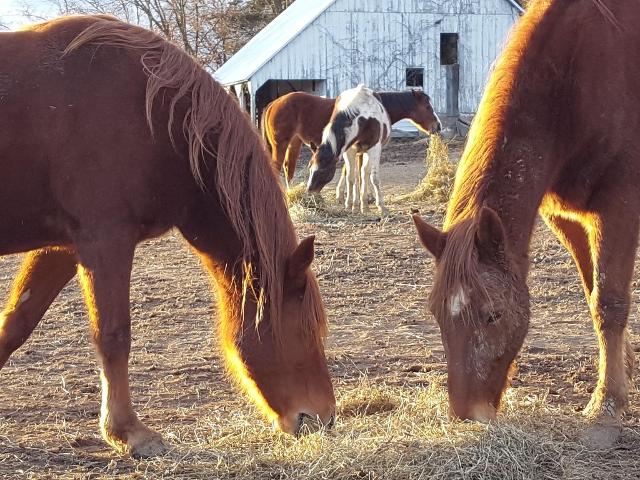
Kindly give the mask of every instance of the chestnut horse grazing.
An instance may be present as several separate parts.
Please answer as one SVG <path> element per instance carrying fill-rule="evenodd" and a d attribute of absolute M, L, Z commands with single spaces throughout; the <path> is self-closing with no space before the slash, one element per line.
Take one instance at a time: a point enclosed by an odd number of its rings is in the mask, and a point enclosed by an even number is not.
<path fill-rule="evenodd" d="M 380 191 L 379 168 L 382 146 L 389 141 L 392 124 L 404 118 L 409 118 L 422 130 L 428 133 L 435 133 L 441 130 L 441 124 L 430 103 L 429 97 L 422 92 L 376 93 L 362 84 L 352 89 L 344 91 L 337 99 L 329 122 L 324 129 L 322 142 L 312 157 L 310 176 L 308 182 L 308 192 L 318 192 L 333 178 L 339 157 L 344 154 L 345 168 L 337 187 L 336 195 L 339 200 L 341 196 L 340 190 L 342 185 L 346 181 L 346 193 L 345 206 L 354 208 L 359 202 L 362 213 L 368 208 L 367 199 L 368 178 L 373 186 L 377 206 L 382 213 L 386 212 Z M 362 162 L 358 165 L 355 157 L 362 153 Z M 360 181 L 356 182 L 356 175 Z"/>
<path fill-rule="evenodd" d="M 232 98 L 183 51 L 149 31 L 103 16 L 62 18 L 18 32 L 0 33 L 0 190 L 0 254 L 28 252 L 0 321 L 0 366 L 25 342 L 59 292 L 78 271 L 91 320 L 91 331 L 101 363 L 102 405 L 100 424 L 104 439 L 117 449 L 138 456 L 158 455 L 166 449 L 160 435 L 143 425 L 132 408 L 128 377 L 130 343 L 129 280 L 136 243 L 177 227 L 199 256 L 215 282 L 220 311 L 219 334 L 228 370 L 268 419 L 284 431 L 297 434 L 302 421 L 309 416 L 331 426 L 336 405 L 324 353 L 325 315 L 316 280 L 309 268 L 313 258 L 313 237 L 298 244 L 281 189 L 260 138 Z"/>
<path fill-rule="evenodd" d="M 306 144 L 314 151 L 322 142 L 322 133 L 324 128 L 330 120 L 335 103 L 335 99 L 329 99 L 303 92 L 292 92 L 275 100 L 268 105 L 263 114 L 261 124 L 262 134 L 271 152 L 273 163 L 277 171 L 282 171 L 284 165 L 285 178 L 288 186 L 294 175 L 302 144 Z"/>
<path fill-rule="evenodd" d="M 442 232 L 414 216 L 420 240 L 436 259 L 435 281 L 429 304 L 440 327 L 447 356 L 449 404 L 453 416 L 487 421 L 494 418 L 508 381 L 509 370 L 527 334 L 530 312 L 527 278 L 530 240 L 538 211 L 572 255 L 580 273 L 600 348 L 599 379 L 585 412 L 592 423 L 584 439 L 595 445 L 611 445 L 619 436 L 621 416 L 628 404 L 628 392 L 635 356 L 627 338 L 626 326 L 630 305 L 630 286 L 638 237 L 640 202 L 640 89 L 640 63 L 636 60 L 640 49 L 640 11 L 635 3 L 611 0 L 541 1 L 534 2 L 516 27 L 490 79 L 461 160 Z"/>

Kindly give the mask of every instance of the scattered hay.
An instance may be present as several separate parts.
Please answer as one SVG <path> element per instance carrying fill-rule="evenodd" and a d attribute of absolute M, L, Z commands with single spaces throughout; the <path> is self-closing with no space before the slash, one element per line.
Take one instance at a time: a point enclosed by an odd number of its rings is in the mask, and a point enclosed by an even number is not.
<path fill-rule="evenodd" d="M 322 222 L 334 219 L 346 218 L 350 213 L 342 205 L 338 205 L 333 194 L 329 193 L 310 194 L 306 192 L 306 187 L 303 182 L 287 190 L 287 197 L 289 212 L 294 222 L 301 223 L 307 223 Z"/>
<path fill-rule="evenodd" d="M 457 165 L 449 161 L 449 154 L 448 145 L 438 136 L 434 135 L 431 138 L 426 159 L 427 169 L 427 173 L 421 182 L 414 191 L 395 200 L 398 201 L 431 201 L 439 203 L 447 202 L 451 193 L 455 176 Z"/>
<path fill-rule="evenodd" d="M 334 429 L 297 438 L 272 431 L 251 409 L 221 408 L 213 405 L 193 422 L 167 423 L 163 434 L 174 448 L 164 457 L 141 461 L 115 456 L 105 445 L 99 454 L 73 445 L 51 450 L 44 448 L 26 448 L 3 437 L 0 467 L 0 476 L 9 478 L 16 472 L 38 465 L 33 478 L 59 476 L 78 478 L 121 475 L 126 478 L 219 479 L 247 480 L 252 479 L 475 479 L 482 480 L 615 478 L 626 479 L 637 478 L 637 456 L 616 451 L 598 452 L 588 451 L 576 441 L 583 426 L 578 416 L 550 407 L 545 398 L 526 394 L 524 389 L 512 389 L 507 392 L 505 411 L 498 422 L 489 425 L 447 420 L 447 400 L 444 375 L 428 374 L 428 387 L 392 386 L 364 377 L 355 386 L 338 385 L 339 417 Z M 640 436 L 628 439 L 624 451 L 634 451 L 640 447 Z"/>

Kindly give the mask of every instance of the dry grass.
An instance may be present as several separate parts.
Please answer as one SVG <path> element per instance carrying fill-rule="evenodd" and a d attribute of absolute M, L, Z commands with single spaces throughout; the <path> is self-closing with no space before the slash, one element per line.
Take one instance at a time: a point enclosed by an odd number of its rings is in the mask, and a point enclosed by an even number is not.
<path fill-rule="evenodd" d="M 135 461 L 106 453 L 99 456 L 75 456 L 16 444 L 2 437 L 4 462 L 0 463 L 0 475 L 16 475 L 22 460 L 28 466 L 37 457 L 40 465 L 30 478 L 57 476 L 93 478 L 119 475 L 129 478 L 219 478 L 244 480 L 259 479 L 481 479 L 493 480 L 528 479 L 636 478 L 638 463 L 633 464 L 612 452 L 589 452 L 575 440 L 582 426 L 577 417 L 549 407 L 545 398 L 520 394 L 514 389 L 507 394 L 504 414 L 498 423 L 489 425 L 448 421 L 444 376 L 433 374 L 427 388 L 388 385 L 363 378 L 354 388 L 338 390 L 343 394 L 338 400 L 339 421 L 333 431 L 316 433 L 297 439 L 271 431 L 249 410 L 226 412 L 224 423 L 217 415 L 205 416 L 192 425 L 177 424 L 165 434 L 174 447 L 165 457 L 143 461 Z M 636 437 L 636 446 L 640 446 L 640 434 L 629 432 Z"/>
<path fill-rule="evenodd" d="M 449 158 L 449 150 L 448 145 L 444 142 L 440 136 L 434 135 L 431 138 L 426 158 L 427 172 L 423 179 L 413 192 L 402 196 L 396 199 L 396 201 L 428 201 L 438 203 L 443 203 L 448 201 L 453 186 L 457 165 L 451 162 Z"/>

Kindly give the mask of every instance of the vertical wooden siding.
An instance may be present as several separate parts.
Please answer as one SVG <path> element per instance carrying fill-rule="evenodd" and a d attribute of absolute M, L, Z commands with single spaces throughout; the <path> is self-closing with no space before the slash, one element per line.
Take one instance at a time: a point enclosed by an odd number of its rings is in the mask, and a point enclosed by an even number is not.
<path fill-rule="evenodd" d="M 425 91 L 432 97 L 436 111 L 445 111 L 445 72 L 440 63 L 440 33 L 459 33 L 460 89 L 460 111 L 466 113 L 475 112 L 491 66 L 505 40 L 508 30 L 517 18 L 517 12 L 504 0 L 339 0 L 322 14 L 259 70 L 251 79 L 253 91 L 270 79 L 327 79 L 327 95 L 333 96 L 360 83 L 382 90 L 403 90 L 405 86 L 405 68 L 422 66 L 425 70 Z"/>

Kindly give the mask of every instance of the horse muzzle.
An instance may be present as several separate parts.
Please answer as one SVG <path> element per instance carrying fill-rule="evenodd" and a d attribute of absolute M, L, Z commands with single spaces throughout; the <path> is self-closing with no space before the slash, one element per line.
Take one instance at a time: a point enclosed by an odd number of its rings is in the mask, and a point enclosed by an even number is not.
<path fill-rule="evenodd" d="M 318 415 L 314 416 L 303 412 L 288 418 L 281 417 L 274 421 L 274 427 L 282 431 L 293 435 L 297 437 L 308 434 L 314 433 L 320 431 L 332 429 L 335 423 L 335 412 L 332 411 L 326 418 L 322 418 Z"/>
<path fill-rule="evenodd" d="M 335 167 L 333 168 L 320 169 L 315 166 L 311 168 L 309 179 L 307 185 L 307 192 L 312 193 L 319 193 L 325 185 L 329 183 L 332 180 L 335 173 Z"/>

